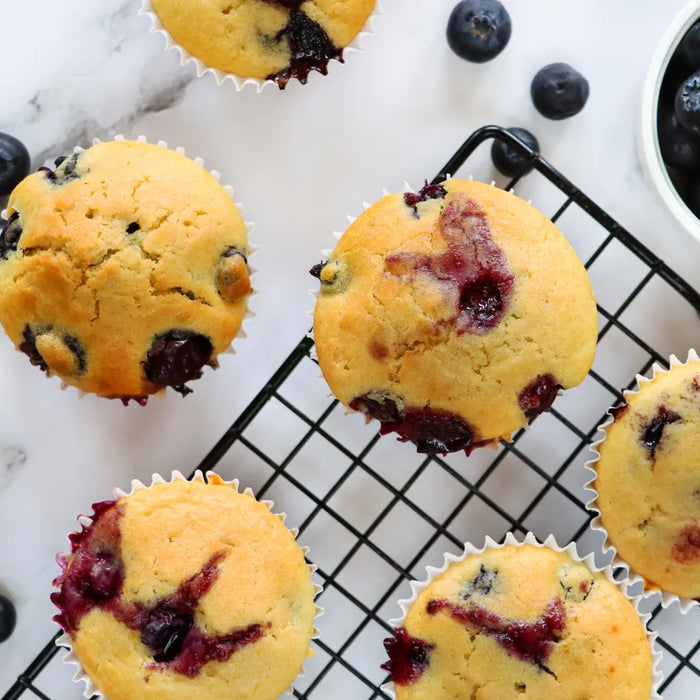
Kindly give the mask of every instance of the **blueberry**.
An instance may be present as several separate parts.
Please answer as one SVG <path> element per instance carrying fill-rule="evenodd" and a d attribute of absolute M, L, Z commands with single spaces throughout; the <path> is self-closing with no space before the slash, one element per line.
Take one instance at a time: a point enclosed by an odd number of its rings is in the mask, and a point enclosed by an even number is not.
<path fill-rule="evenodd" d="M 700 181 L 691 184 L 684 196 L 684 201 L 687 207 L 691 210 L 694 215 L 700 219 Z"/>
<path fill-rule="evenodd" d="M 481 563 L 479 572 L 474 579 L 466 582 L 462 588 L 461 597 L 467 599 L 473 595 L 489 595 L 493 589 L 497 585 L 498 577 L 498 571 L 494 569 L 488 569 Z"/>
<path fill-rule="evenodd" d="M 424 185 L 418 193 L 408 192 L 404 193 L 404 201 L 406 205 L 413 209 L 414 216 L 418 217 L 417 208 L 417 203 L 432 199 L 442 199 L 447 195 L 447 191 L 442 184 L 429 184 L 426 180 Z"/>
<path fill-rule="evenodd" d="M 659 104 L 668 105 L 672 108 L 676 93 L 681 84 L 693 72 L 698 68 L 690 68 L 679 49 L 674 53 L 669 61 L 662 80 L 659 96 Z"/>
<path fill-rule="evenodd" d="M 324 268 L 328 261 L 322 261 L 313 265 L 309 271 L 309 275 L 310 274 L 320 280 L 322 268 Z"/>
<path fill-rule="evenodd" d="M 681 84 L 676 93 L 674 105 L 674 110 L 680 124 L 687 130 L 696 135 L 700 135 L 700 70 L 689 77 Z"/>
<path fill-rule="evenodd" d="M 324 75 L 327 74 L 327 68 L 329 60 L 335 58 L 342 62 L 342 50 L 334 46 L 323 27 L 299 9 L 291 9 L 287 23 L 274 38 L 278 41 L 286 36 L 290 54 L 290 59 L 288 67 L 274 74 L 268 75 L 267 78 L 276 82 L 280 89 L 284 89 L 291 78 L 297 78 L 301 84 L 305 84 L 311 71 L 317 71 Z"/>
<path fill-rule="evenodd" d="M 123 580 L 123 571 L 121 562 L 115 555 L 108 551 L 100 551 L 86 562 L 85 578 L 81 585 L 81 591 L 88 598 L 96 602 L 110 599 L 119 591 Z"/>
<path fill-rule="evenodd" d="M 558 395 L 559 390 L 563 388 L 558 382 L 552 374 L 545 374 L 539 375 L 518 394 L 519 405 L 528 420 L 532 420 L 543 412 L 550 410 L 551 406 Z"/>
<path fill-rule="evenodd" d="M 30 358 L 30 362 L 34 365 L 39 367 L 43 371 L 48 371 L 48 366 L 42 355 L 38 350 L 36 344 L 36 336 L 31 327 L 27 323 L 23 331 L 23 341 L 19 346 L 19 350 L 26 354 Z"/>
<path fill-rule="evenodd" d="M 660 106 L 657 121 L 659 144 L 663 160 L 666 165 L 686 174 L 695 174 L 700 173 L 700 135 L 694 135 L 684 128 L 673 110 Z"/>
<path fill-rule="evenodd" d="M 477 63 L 481 63 L 491 60 L 505 48 L 511 36 L 511 22 L 509 14 L 499 0 L 462 0 L 454 8 L 448 20 L 447 29 L 447 40 L 450 47 L 457 55 L 466 60 Z"/>
<path fill-rule="evenodd" d="M 145 368 L 147 378 L 156 384 L 163 386 L 170 386 L 184 395 L 192 392 L 185 386 L 185 382 L 201 377 L 203 366 L 210 362 L 213 347 L 209 339 L 202 335 L 188 330 L 174 329 L 155 337 L 148 352 Z"/>
<path fill-rule="evenodd" d="M 552 63 L 539 70 L 534 77 L 531 84 L 531 97 L 535 107 L 542 115 L 550 119 L 557 120 L 567 118 L 576 114 L 584 107 L 589 95 L 589 86 L 587 80 L 567 63 Z"/>
<path fill-rule="evenodd" d="M 16 611 L 14 605 L 8 598 L 1 594 L 0 595 L 0 643 L 1 643 L 8 639 L 14 630 L 16 623 Z"/>
<path fill-rule="evenodd" d="M 533 163 L 529 162 L 530 158 L 529 154 L 521 151 L 518 147 L 514 147 L 504 141 L 498 140 L 494 140 L 491 150 L 491 155 L 492 161 L 497 170 L 506 176 L 511 178 L 529 173 L 533 167 Z M 539 144 L 535 136 L 525 129 L 517 127 L 512 127 L 507 130 L 517 137 L 534 151 L 539 152 Z"/>
<path fill-rule="evenodd" d="M 0 132 L 0 195 L 9 195 L 14 188 L 22 179 L 28 175 L 30 167 L 30 159 L 29 154 L 25 146 L 17 139 L 10 135 Z"/>
<path fill-rule="evenodd" d="M 185 637 L 193 625 L 194 621 L 193 617 L 190 613 L 178 611 L 165 605 L 160 605 L 149 612 L 146 620 L 141 630 L 141 640 L 153 654 L 154 660 L 159 663 L 172 661 L 181 651 Z"/>
<path fill-rule="evenodd" d="M 679 48 L 679 52 L 693 72 L 700 69 L 700 22 L 696 22 L 686 33 L 682 40 Z"/>
<path fill-rule="evenodd" d="M 674 411 L 670 410 L 665 406 L 662 405 L 657 408 L 657 414 L 643 426 L 642 432 L 640 437 L 642 444 L 646 449 L 650 458 L 654 461 L 656 451 L 662 439 L 665 427 L 668 425 L 682 421 L 681 416 Z"/>
<path fill-rule="evenodd" d="M 17 250 L 19 239 L 22 233 L 22 227 L 19 218 L 18 212 L 13 212 L 5 223 L 0 232 L 0 260 L 7 259 L 10 253 Z"/>

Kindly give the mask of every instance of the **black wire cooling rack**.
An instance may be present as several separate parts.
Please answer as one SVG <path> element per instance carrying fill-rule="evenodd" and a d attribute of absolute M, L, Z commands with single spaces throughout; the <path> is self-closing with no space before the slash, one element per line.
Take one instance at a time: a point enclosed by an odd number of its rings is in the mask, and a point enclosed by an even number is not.
<path fill-rule="evenodd" d="M 487 534 L 499 541 L 508 530 L 522 536 L 528 529 L 541 539 L 553 532 L 561 545 L 575 540 L 582 556 L 594 551 L 598 564 L 606 563 L 600 549 L 602 538 L 590 529 L 585 494 L 587 448 L 608 408 L 621 398 L 620 388 L 634 385 L 636 373 L 646 374 L 655 361 L 665 367 L 672 351 L 683 358 L 700 332 L 700 295 L 539 155 L 501 127 L 485 126 L 470 136 L 432 182 L 438 182 L 461 170 L 466 161 L 473 174 L 489 180 L 493 172 L 481 146 L 499 140 L 524 151 L 534 170 L 507 183 L 556 221 L 587 266 L 598 298 L 599 340 L 595 364 L 583 384 L 558 398 L 551 412 L 539 416 L 531 430 L 519 430 L 512 443 L 502 443 L 497 450 L 479 449 L 468 458 L 462 453 L 442 457 L 418 455 L 412 445 L 376 434 L 376 422 L 366 425 L 360 415 L 347 413 L 329 394 L 311 354 L 312 339 L 303 339 L 197 468 L 235 477 L 288 514 L 288 525 L 299 527 L 299 541 L 309 546 L 323 590 L 317 602 L 327 611 L 318 621 L 322 636 L 313 643 L 315 652 L 293 689 L 296 698 L 385 698 L 382 640 L 392 632 L 387 620 L 400 614 L 396 600 L 409 596 L 408 580 L 425 578 L 425 564 L 441 565 L 444 552 L 461 552 L 464 540 L 480 546 Z M 671 700 L 700 698 L 700 628 L 697 608 L 684 617 L 675 605 L 664 610 L 654 594 L 644 602 L 663 655 L 661 692 Z M 65 678 L 63 698 L 78 696 L 52 638 L 4 696 L 3 700 L 26 696 L 58 700 L 57 678 Z"/>

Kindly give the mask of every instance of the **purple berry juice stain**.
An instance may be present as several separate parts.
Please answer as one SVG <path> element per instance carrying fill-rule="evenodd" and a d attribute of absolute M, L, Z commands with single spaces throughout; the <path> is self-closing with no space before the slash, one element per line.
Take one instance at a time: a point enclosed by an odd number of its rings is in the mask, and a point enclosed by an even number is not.
<path fill-rule="evenodd" d="M 411 635 L 402 627 L 394 629 L 394 636 L 384 640 L 384 644 L 389 660 L 381 665 L 382 669 L 389 673 L 392 681 L 398 685 L 411 685 L 419 679 L 429 665 L 429 655 L 434 646 Z"/>
<path fill-rule="evenodd" d="M 61 611 L 53 618 L 69 635 L 77 632 L 82 618 L 96 607 L 104 610 L 130 629 L 140 632 L 141 641 L 153 657 L 152 668 L 170 670 L 194 678 L 209 661 L 225 661 L 240 648 L 261 638 L 271 623 L 257 623 L 219 635 L 207 633 L 195 623 L 195 614 L 201 600 L 217 580 L 219 573 L 218 565 L 226 558 L 223 552 L 215 553 L 198 572 L 181 583 L 172 594 L 161 598 L 149 606 L 124 600 L 122 592 L 125 575 L 121 552 L 120 521 L 124 507 L 113 500 L 95 504 L 91 524 L 70 536 L 71 557 L 62 574 L 53 583 L 59 590 L 51 595 L 51 600 Z"/>
<path fill-rule="evenodd" d="M 700 524 L 694 523 L 683 528 L 678 534 L 672 548 L 672 555 L 674 559 L 680 563 L 687 564 L 694 562 L 700 558 Z"/>
<path fill-rule="evenodd" d="M 476 629 L 493 638 L 510 655 L 535 666 L 552 676 L 556 675 L 545 665 L 555 645 L 560 638 L 565 628 L 565 610 L 559 598 L 554 598 L 547 605 L 542 615 L 532 622 L 521 620 L 507 620 L 479 606 L 473 605 L 462 607 L 443 599 L 432 599 L 427 603 L 426 611 L 431 617 L 444 609 L 456 621 L 468 628 Z"/>
<path fill-rule="evenodd" d="M 481 334 L 495 328 L 505 313 L 512 294 L 514 279 L 508 268 L 504 253 L 492 238 L 487 218 L 478 203 L 461 193 L 454 193 L 439 217 L 439 232 L 448 244 L 445 252 L 428 255 L 420 253 L 394 253 L 387 256 L 385 262 L 385 272 L 398 276 L 420 274 L 429 275 L 440 283 L 453 287 L 457 293 L 454 314 L 449 320 L 458 334 L 467 332 Z"/>

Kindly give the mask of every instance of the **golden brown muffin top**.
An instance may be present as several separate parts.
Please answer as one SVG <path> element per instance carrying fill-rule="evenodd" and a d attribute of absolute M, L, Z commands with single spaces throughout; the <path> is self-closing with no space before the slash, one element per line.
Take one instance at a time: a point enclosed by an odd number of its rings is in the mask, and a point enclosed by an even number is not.
<path fill-rule="evenodd" d="M 186 394 L 185 382 L 200 376 L 203 365 L 216 366 L 216 356 L 230 344 L 242 323 L 250 290 L 247 266 L 247 232 L 238 210 L 227 191 L 204 168 L 180 154 L 160 146 L 132 141 L 113 141 L 99 144 L 63 160 L 54 172 L 46 168 L 29 176 L 16 187 L 9 201 L 4 253 L 0 258 L 0 321 L 11 339 L 37 365 L 83 391 L 111 397 L 144 397 L 171 385 Z"/>
<path fill-rule="evenodd" d="M 344 404 L 382 421 L 382 432 L 394 430 L 404 438 L 415 440 L 421 452 L 446 452 L 504 439 L 550 405 L 560 389 L 575 386 L 583 380 L 593 360 L 597 333 L 597 313 L 591 284 L 585 269 L 560 231 L 541 213 L 512 194 L 492 186 L 465 180 L 450 180 L 440 185 L 427 185 L 421 192 L 385 196 L 362 213 L 342 236 L 328 261 L 312 270 L 322 281 L 314 318 L 314 333 L 320 368 L 333 393 Z"/>
<path fill-rule="evenodd" d="M 567 553 L 544 547 L 510 545 L 467 556 L 463 561 L 453 563 L 418 595 L 409 610 L 403 626 L 387 643 L 390 659 L 387 669 L 392 672 L 398 700 L 458 700 L 471 697 L 492 700 L 507 698 L 548 698 L 603 700 L 622 698 L 629 700 L 648 700 L 652 687 L 652 660 L 646 630 L 629 599 L 601 573 L 594 573 Z"/>
<path fill-rule="evenodd" d="M 365 24 L 377 0 L 153 0 L 153 7 L 163 25 L 177 43 L 210 67 L 240 76 L 275 80 L 282 89 L 290 78 L 295 77 L 305 84 L 310 70 L 317 70 L 325 74 L 328 61 L 335 58 L 342 60 L 342 49 L 350 44 Z"/>
<path fill-rule="evenodd" d="M 157 483 L 114 501 L 97 505 L 92 525 L 72 537 L 72 551 L 63 574 L 55 583 L 61 588 L 52 598 L 62 612 L 55 618 L 69 634 L 76 654 L 91 679 L 111 700 L 213 698 L 275 699 L 292 683 L 309 651 L 315 613 L 314 590 L 303 552 L 291 533 L 266 505 L 210 474 L 209 482 L 176 480 L 167 484 Z"/>
<path fill-rule="evenodd" d="M 614 421 L 605 428 L 605 439 L 597 448 L 601 458 L 591 466 L 598 472 L 592 487 L 599 493 L 594 505 L 601 513 L 601 522 L 620 557 L 647 580 L 647 584 L 690 599 L 700 596 L 700 469 L 697 456 L 700 452 L 700 361 L 691 359 L 686 365 L 674 365 L 669 372 L 658 372 L 652 381 L 641 383 L 638 392 L 626 392 L 626 404 L 614 409 Z"/>

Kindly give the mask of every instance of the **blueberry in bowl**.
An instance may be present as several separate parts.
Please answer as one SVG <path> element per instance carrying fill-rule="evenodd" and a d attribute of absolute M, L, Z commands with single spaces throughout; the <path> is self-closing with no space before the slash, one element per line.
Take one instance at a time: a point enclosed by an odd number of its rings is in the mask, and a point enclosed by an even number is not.
<path fill-rule="evenodd" d="M 700 135 L 700 71 L 691 75 L 683 81 L 676 93 L 674 103 L 674 113 L 680 124 L 686 131 L 694 135 Z"/>
<path fill-rule="evenodd" d="M 510 39 L 512 28 L 510 17 L 502 3 L 497 0 L 462 0 L 454 8 L 449 18 L 446 33 L 449 46 L 460 57 L 470 62 L 481 63 L 489 61 L 502 52 Z"/>
<path fill-rule="evenodd" d="M 700 223 L 697 211 L 697 189 L 694 185 L 700 173 L 700 62 L 700 8 L 694 3 L 688 3 L 675 17 L 664 34 L 650 62 L 642 91 L 639 147 L 640 157 L 649 183 L 657 193 L 661 201 L 679 224 L 696 239 L 700 240 Z"/>
<path fill-rule="evenodd" d="M 585 105 L 589 95 L 589 84 L 583 75 L 567 63 L 558 62 L 546 65 L 537 72 L 531 83 L 531 97 L 534 105 L 541 114 L 549 119 L 560 120 L 573 116 L 582 110 Z"/>

